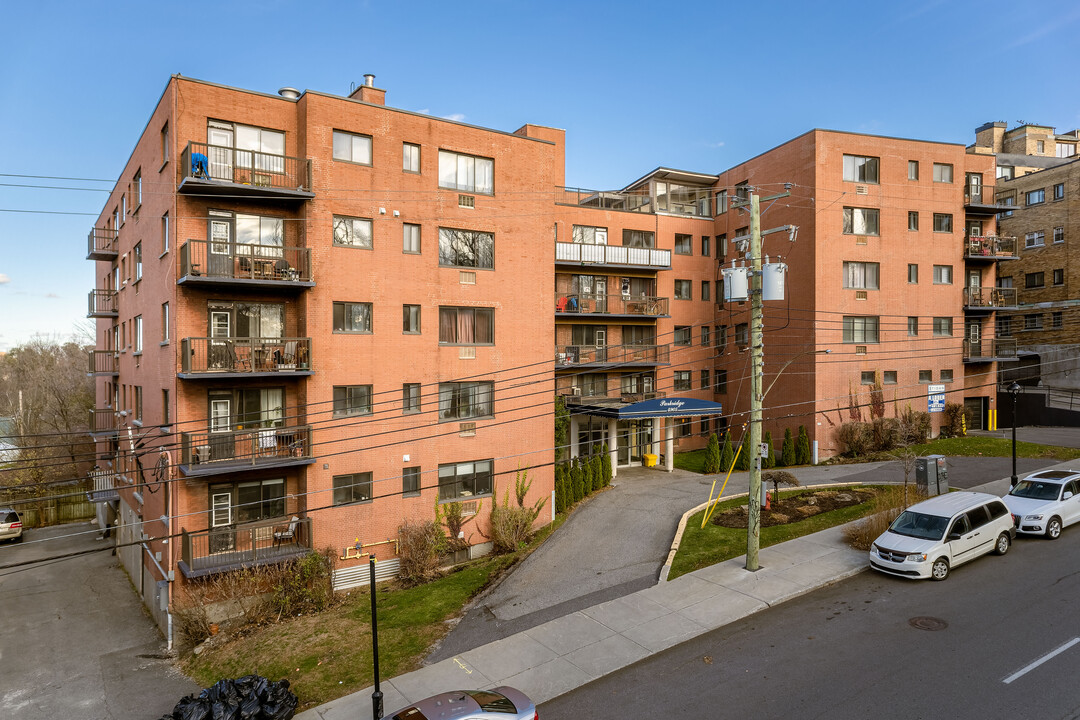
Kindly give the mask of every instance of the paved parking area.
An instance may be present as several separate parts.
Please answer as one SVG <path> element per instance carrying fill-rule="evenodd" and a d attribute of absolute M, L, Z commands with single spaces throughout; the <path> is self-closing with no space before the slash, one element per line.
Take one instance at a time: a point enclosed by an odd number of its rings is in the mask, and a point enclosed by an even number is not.
<path fill-rule="evenodd" d="M 179 698 L 199 689 L 165 658 L 165 642 L 142 607 L 116 557 L 107 550 L 62 561 L 0 571 L 0 717 L 39 720 L 78 718 L 85 720 L 126 720 L 130 718 L 157 718 L 171 710 Z M 23 543 L 0 545 L 0 565 L 101 547 L 109 541 L 98 541 L 90 524 L 77 524 L 29 531 Z"/>

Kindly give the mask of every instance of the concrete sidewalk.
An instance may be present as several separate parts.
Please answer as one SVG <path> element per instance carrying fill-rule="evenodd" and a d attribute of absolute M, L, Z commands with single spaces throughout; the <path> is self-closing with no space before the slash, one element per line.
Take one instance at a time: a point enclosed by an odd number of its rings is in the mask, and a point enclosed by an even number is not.
<path fill-rule="evenodd" d="M 517 687 L 539 704 L 677 644 L 793 598 L 868 570 L 867 554 L 847 547 L 841 526 L 760 550 L 761 569 L 754 574 L 744 570 L 744 557 L 729 560 L 631 594 L 572 613 L 381 683 L 387 714 L 432 694 L 454 689 L 484 689 L 503 684 Z M 371 717 L 371 687 L 297 715 L 302 720 L 340 720 Z M 970 489 L 1002 496 L 1008 489 L 1008 478 L 1003 478 Z M 1076 466 L 1076 460 L 1053 467 Z"/>

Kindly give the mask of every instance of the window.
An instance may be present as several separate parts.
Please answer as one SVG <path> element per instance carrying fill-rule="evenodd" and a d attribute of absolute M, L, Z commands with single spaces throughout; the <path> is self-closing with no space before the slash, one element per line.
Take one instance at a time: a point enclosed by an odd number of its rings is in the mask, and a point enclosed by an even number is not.
<path fill-rule="evenodd" d="M 161 343 L 168 343 L 170 339 L 169 319 L 169 302 L 162 303 L 161 314 Z"/>
<path fill-rule="evenodd" d="M 1056 157 L 1062 158 L 1075 156 L 1076 152 L 1076 144 L 1070 143 L 1064 143 L 1058 142 L 1056 145 Z"/>
<path fill-rule="evenodd" d="M 680 438 L 692 436 L 692 422 L 691 418 L 677 418 L 675 422 L 675 436 Z"/>
<path fill-rule="evenodd" d="M 606 245 L 608 236 L 607 228 L 590 226 L 574 225 L 572 229 L 572 242 L 579 244 L 599 244 Z"/>
<path fill-rule="evenodd" d="M 707 257 L 711 256 L 711 240 L 710 236 L 701 236 L 701 254 L 703 257 Z"/>
<path fill-rule="evenodd" d="M 623 245 L 629 247 L 638 247 L 651 248 L 655 247 L 655 242 L 654 233 L 650 231 L 635 230 L 623 229 Z"/>
<path fill-rule="evenodd" d="M 1064 183 L 1054 184 L 1052 190 L 1052 199 L 1055 201 L 1059 201 L 1065 198 L 1065 187 Z"/>
<path fill-rule="evenodd" d="M 132 185 L 132 192 L 133 212 L 137 211 L 142 203 L 142 184 L 141 169 L 134 174 Z"/>
<path fill-rule="evenodd" d="M 849 155 L 843 155 L 843 180 L 855 182 L 875 184 L 879 182 L 879 158 Z"/>
<path fill-rule="evenodd" d="M 692 345 L 692 338 L 691 334 L 692 328 L 689 326 L 675 326 L 674 330 L 673 341 L 675 345 Z"/>
<path fill-rule="evenodd" d="M 421 331 L 421 305 L 403 305 L 403 333 L 408 334 L 419 334 Z"/>
<path fill-rule="evenodd" d="M 1025 204 L 1030 206 L 1031 205 L 1039 204 L 1045 202 L 1045 189 L 1038 189 L 1036 190 L 1028 191 L 1025 195 Z"/>
<path fill-rule="evenodd" d="M 162 425 L 166 426 L 170 424 L 170 414 L 169 389 L 162 389 Z"/>
<path fill-rule="evenodd" d="M 717 257 L 726 257 L 728 250 L 727 234 L 725 233 L 720 235 L 716 236 L 717 243 Z"/>
<path fill-rule="evenodd" d="M 870 235 L 879 235 L 879 209 L 846 207 L 843 210 L 843 234 Z"/>
<path fill-rule="evenodd" d="M 893 385 L 897 384 L 897 371 L 893 370 L 893 371 L 883 371 L 882 383 L 885 385 Z"/>
<path fill-rule="evenodd" d="M 997 204 L 1008 206 L 1015 206 L 1016 202 L 1016 198 L 1012 196 L 1008 196 L 999 199 Z M 1014 212 L 1013 210 L 1009 210 L 998 213 L 998 219 L 1008 218 L 1013 216 Z"/>
<path fill-rule="evenodd" d="M 848 289 L 879 289 L 879 263 L 873 262 L 860 262 L 844 261 L 843 266 L 843 288 Z"/>
<path fill-rule="evenodd" d="M 918 231 L 919 227 L 919 213 L 916 211 L 908 211 L 908 231 Z"/>
<path fill-rule="evenodd" d="M 952 336 L 953 323 L 951 317 L 935 317 L 933 320 L 933 335 L 936 337 L 945 337 Z"/>
<path fill-rule="evenodd" d="M 372 472 L 367 472 L 333 476 L 333 506 L 364 502 L 370 502 L 372 498 Z"/>
<path fill-rule="evenodd" d="M 1045 153 L 1045 141 L 1041 140 L 1036 140 L 1036 152 L 1040 154 Z"/>
<path fill-rule="evenodd" d="M 1042 330 L 1042 314 L 1028 314 L 1024 316 L 1024 330 Z"/>
<path fill-rule="evenodd" d="M 439 228 L 439 265 L 446 267 L 462 267 L 494 269 L 494 233 L 445 228 Z"/>
<path fill-rule="evenodd" d="M 709 301 L 711 298 L 711 281 L 705 280 L 701 282 L 701 292 L 700 299 L 703 301 Z"/>
<path fill-rule="evenodd" d="M 908 180 L 919 180 L 919 161 L 908 160 Z"/>
<path fill-rule="evenodd" d="M 166 122 L 163 126 L 160 133 L 161 147 L 162 165 L 169 161 L 170 157 L 170 132 L 168 123 Z"/>
<path fill-rule="evenodd" d="M 403 414 L 409 414 L 421 412 L 421 385 L 418 383 L 405 383 L 402 387 L 402 402 Z"/>
<path fill-rule="evenodd" d="M 439 187 L 490 195 L 494 194 L 494 159 L 466 155 L 448 151 L 439 150 Z"/>
<path fill-rule="evenodd" d="M 918 284 L 918 269 L 919 269 L 917 264 L 908 264 L 908 273 L 907 275 L 909 284 Z"/>
<path fill-rule="evenodd" d="M 333 417 L 342 417 L 372 414 L 372 385 L 356 385 L 352 386 L 333 386 Z"/>
<path fill-rule="evenodd" d="M 252 522 L 285 516 L 285 483 L 282 478 L 267 480 L 246 482 L 224 487 L 234 489 L 236 509 L 236 521 L 240 523 Z"/>
<path fill-rule="evenodd" d="M 996 319 L 995 333 L 998 338 L 1012 337 L 1012 317 L 999 315 Z"/>
<path fill-rule="evenodd" d="M 953 232 L 953 218 L 952 214 L 938 213 L 933 213 L 933 228 L 934 232 Z"/>
<path fill-rule="evenodd" d="M 692 300 L 692 281 L 680 279 L 676 279 L 674 282 L 674 298 L 680 300 Z"/>
<path fill-rule="evenodd" d="M 493 494 L 493 483 L 492 460 L 486 460 L 444 465 L 440 465 L 438 470 L 439 482 L 439 501 L 452 500 L 460 498 L 487 495 Z"/>
<path fill-rule="evenodd" d="M 953 284 L 953 267 L 950 265 L 933 265 L 933 284 Z"/>
<path fill-rule="evenodd" d="M 940 369 L 939 372 L 939 381 L 943 383 L 949 383 L 953 382 L 953 369 Z"/>
<path fill-rule="evenodd" d="M 844 316 L 843 321 L 843 343 L 879 343 L 879 318 L 875 316 Z"/>
<path fill-rule="evenodd" d="M 470 345 L 489 345 L 494 344 L 494 308 L 480 308 L 440 306 L 439 311 L 439 344 Z"/>
<path fill-rule="evenodd" d="M 919 332 L 919 320 L 917 316 L 909 316 L 907 324 L 908 330 L 908 336 L 918 336 Z"/>
<path fill-rule="evenodd" d="M 716 370 L 714 376 L 715 385 L 714 390 L 715 392 L 723 394 L 727 392 L 727 370 Z"/>
<path fill-rule="evenodd" d="M 372 220 L 363 218 L 356 218 L 340 216 L 333 216 L 333 244 L 337 246 L 369 249 L 373 249 L 373 229 Z"/>
<path fill-rule="evenodd" d="M 121 204 L 120 214 L 120 218 L 121 222 L 126 222 L 126 218 L 128 213 L 127 198 L 127 194 L 122 194 L 120 198 Z"/>
<path fill-rule="evenodd" d="M 1055 329 L 1059 329 L 1063 327 L 1063 313 L 1060 311 L 1056 311 L 1051 313 L 1052 322 L 1051 323 L 1051 327 Z"/>
<path fill-rule="evenodd" d="M 1036 231 L 1027 233 L 1025 234 L 1025 248 L 1027 249 L 1045 246 L 1044 245 L 1045 241 L 1045 231 Z"/>
<path fill-rule="evenodd" d="M 687 234 L 675 234 L 674 254 L 691 255 L 692 253 L 692 236 Z"/>
<path fill-rule="evenodd" d="M 1064 270 L 1060 268 L 1058 269 L 1052 269 L 1052 284 L 1056 286 L 1063 285 L 1064 283 Z"/>
<path fill-rule="evenodd" d="M 372 165 L 372 137 L 334 130 L 333 135 L 333 159 L 343 161 L 366 165 Z"/>
<path fill-rule="evenodd" d="M 728 210 L 728 192 L 726 189 L 720 190 L 716 193 L 716 214 L 718 215 L 725 214 Z"/>
<path fill-rule="evenodd" d="M 141 353 L 143 348 L 142 341 L 142 316 L 140 315 L 134 318 L 133 328 L 134 344 L 134 353 Z"/>
<path fill-rule="evenodd" d="M 420 494 L 421 486 L 421 467 L 405 467 L 402 472 L 402 496 L 415 496 Z"/>
<path fill-rule="evenodd" d="M 701 345 L 708 347 L 711 343 L 711 330 L 709 326 L 701 326 Z"/>
<path fill-rule="evenodd" d="M 1042 288 L 1045 286 L 1044 279 L 1044 272 L 1038 271 L 1039 272 L 1025 273 L 1025 289 L 1033 289 Z"/>
<path fill-rule="evenodd" d="M 412 143 L 403 143 L 403 171 L 411 173 L 420 173 L 420 146 Z"/>
<path fill-rule="evenodd" d="M 1014 283 L 1012 276 L 999 276 L 996 281 L 996 287 L 1001 288 L 1014 288 Z"/>
<path fill-rule="evenodd" d="M 953 183 L 953 167 L 951 164 L 933 163 L 933 181 L 943 183 Z"/>
<path fill-rule="evenodd" d="M 1063 243 L 1065 239 L 1064 227 L 1055 227 L 1053 230 L 1053 241 L 1055 244 L 1059 243 Z"/>
<path fill-rule="evenodd" d="M 873 385 L 875 381 L 875 371 L 861 371 L 861 385 Z"/>
<path fill-rule="evenodd" d="M 133 414 L 133 420 L 137 422 L 141 423 L 143 419 L 143 403 L 142 386 L 133 386 L 134 401 Z"/>
<path fill-rule="evenodd" d="M 745 347 L 749 342 L 748 323 L 740 323 L 735 326 L 735 343 L 739 346 Z"/>
<path fill-rule="evenodd" d="M 134 279 L 136 282 L 142 279 L 143 271 L 142 255 L 141 242 L 135 245 L 133 249 Z"/>
<path fill-rule="evenodd" d="M 337 333 L 372 333 L 372 303 L 341 302 L 333 302 L 333 331 Z"/>
<path fill-rule="evenodd" d="M 705 369 L 700 371 L 700 388 L 704 390 L 710 389 L 710 370 Z"/>
<path fill-rule="evenodd" d="M 674 371 L 674 384 L 673 389 L 676 391 L 687 391 L 692 389 L 691 371 L 685 370 Z"/>
<path fill-rule="evenodd" d="M 1011 166 L 998 165 L 997 170 L 997 175 L 998 179 L 1010 180 L 1014 178 L 1015 172 L 1015 168 Z"/>
<path fill-rule="evenodd" d="M 919 370 L 918 375 L 918 379 L 919 383 L 928 384 L 932 382 L 932 370 Z"/>
<path fill-rule="evenodd" d="M 421 251 L 420 238 L 421 226 L 416 224 L 409 224 L 407 223 L 403 225 L 403 253 L 412 254 L 419 254 Z"/>
<path fill-rule="evenodd" d="M 726 348 L 727 340 L 727 325 L 719 325 L 714 327 L 714 339 L 715 345 L 721 352 Z"/>
<path fill-rule="evenodd" d="M 169 250 L 170 245 L 169 236 L 169 213 L 167 212 L 161 216 L 161 254 L 166 254 Z"/>
<path fill-rule="evenodd" d="M 452 382 L 439 384 L 439 420 L 465 420 L 486 417 L 493 417 L 493 393 L 494 383 L 489 381 L 475 381 L 471 382 Z"/>

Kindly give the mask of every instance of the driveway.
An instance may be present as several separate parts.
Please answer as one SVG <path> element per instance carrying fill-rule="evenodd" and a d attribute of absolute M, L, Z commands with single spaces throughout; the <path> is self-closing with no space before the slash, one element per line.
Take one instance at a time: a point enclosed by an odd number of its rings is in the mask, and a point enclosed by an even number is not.
<path fill-rule="evenodd" d="M 123 569 L 108 550 L 61 561 L 0 571 L 0 717 L 39 720 L 62 718 L 104 720 L 159 717 L 170 711 L 182 696 L 200 690 L 166 660 L 164 640 L 142 608 Z M 76 524 L 28 531 L 24 543 L 0 545 L 0 565 L 103 547 L 90 524 Z"/>

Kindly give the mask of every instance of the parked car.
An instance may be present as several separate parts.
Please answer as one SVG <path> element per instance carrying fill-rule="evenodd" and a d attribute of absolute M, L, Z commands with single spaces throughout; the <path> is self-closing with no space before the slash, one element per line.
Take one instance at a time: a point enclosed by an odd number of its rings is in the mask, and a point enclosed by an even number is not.
<path fill-rule="evenodd" d="M 524 693 L 507 686 L 501 686 L 487 691 L 452 691 L 433 696 L 420 701 L 387 716 L 392 720 L 438 720 L 454 718 L 497 718 L 501 720 L 538 720 L 539 717 L 534 704 Z"/>
<path fill-rule="evenodd" d="M 1032 474 L 1019 482 L 1003 499 L 1006 505 L 1015 517 L 1018 533 L 1041 534 L 1051 539 L 1059 537 L 1063 528 L 1080 520 L 1080 470 L 1049 470 Z"/>
<path fill-rule="evenodd" d="M 1013 517 L 1001 499 L 985 493 L 956 492 L 937 496 L 912 506 L 900 514 L 887 531 L 875 540 L 870 551 L 870 561 L 872 569 L 902 577 L 944 580 L 952 568 L 990 552 L 1004 556 L 1016 534 Z"/>
<path fill-rule="evenodd" d="M 23 528 L 20 514 L 15 510 L 11 508 L 4 508 L 0 507 L 0 540 L 10 540 L 18 543 L 22 540 Z"/>

